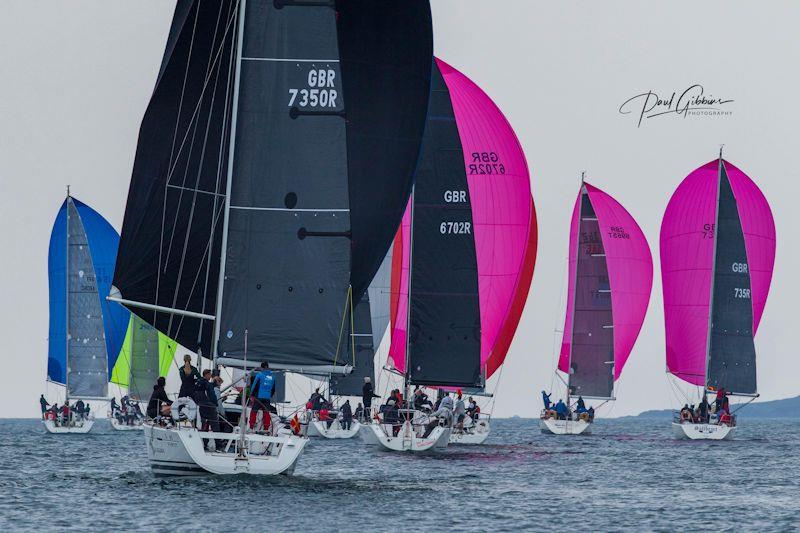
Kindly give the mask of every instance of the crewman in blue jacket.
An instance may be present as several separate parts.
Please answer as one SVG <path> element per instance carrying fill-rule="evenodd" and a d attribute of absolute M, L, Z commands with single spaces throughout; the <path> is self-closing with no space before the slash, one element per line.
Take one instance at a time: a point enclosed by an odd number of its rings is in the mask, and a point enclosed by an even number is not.
<path fill-rule="evenodd" d="M 262 362 L 260 372 L 256 374 L 250 389 L 250 396 L 252 400 L 250 417 L 249 422 L 251 429 L 254 428 L 258 411 L 263 411 L 263 426 L 265 430 L 269 428 L 270 412 L 270 402 L 275 390 L 275 379 L 273 373 L 269 370 L 269 366 L 267 362 Z"/>

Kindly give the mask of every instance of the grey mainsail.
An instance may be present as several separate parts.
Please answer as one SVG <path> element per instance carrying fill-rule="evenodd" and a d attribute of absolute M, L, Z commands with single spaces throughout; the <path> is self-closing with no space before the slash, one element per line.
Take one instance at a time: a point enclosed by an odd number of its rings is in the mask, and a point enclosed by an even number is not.
<path fill-rule="evenodd" d="M 477 262 L 471 205 L 461 143 L 449 91 L 439 69 L 436 65 L 433 70 L 430 109 L 412 201 L 410 292 L 410 326 L 408 336 L 408 376 L 410 384 L 468 387 L 482 387 L 480 360 L 481 336 Z M 445 191 L 464 191 L 463 200 L 456 203 L 445 203 Z"/>
<path fill-rule="evenodd" d="M 580 202 L 578 243 L 569 373 L 568 377 L 570 394 L 596 398 L 611 398 L 613 394 L 614 376 L 614 346 L 611 290 L 605 254 L 598 221 L 586 188 L 582 185 Z"/>
<path fill-rule="evenodd" d="M 67 225 L 68 239 L 67 262 L 67 287 L 68 292 L 67 307 L 67 376 L 66 380 L 68 396 L 74 398 L 106 398 L 108 390 L 108 367 L 104 328 L 96 277 L 86 233 L 79 214 L 71 197 L 67 197 Z"/>

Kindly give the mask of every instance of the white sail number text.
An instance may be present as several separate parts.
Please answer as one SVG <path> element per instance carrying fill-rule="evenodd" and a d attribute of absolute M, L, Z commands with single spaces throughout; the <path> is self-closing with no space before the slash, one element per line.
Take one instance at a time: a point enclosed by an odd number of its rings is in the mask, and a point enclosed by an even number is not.
<path fill-rule="evenodd" d="M 471 222 L 442 222 L 440 225 L 440 234 L 471 234 Z"/>
<path fill-rule="evenodd" d="M 313 69 L 308 73 L 307 80 L 308 87 L 300 89 L 296 88 L 288 88 L 289 96 L 288 106 L 307 107 L 325 107 L 332 108 L 337 106 L 338 91 L 335 88 L 334 82 L 336 78 L 336 71 L 332 69 Z"/>
<path fill-rule="evenodd" d="M 750 289 L 736 288 L 734 288 L 735 294 L 735 298 L 740 299 L 750 299 L 750 295 L 751 293 Z"/>

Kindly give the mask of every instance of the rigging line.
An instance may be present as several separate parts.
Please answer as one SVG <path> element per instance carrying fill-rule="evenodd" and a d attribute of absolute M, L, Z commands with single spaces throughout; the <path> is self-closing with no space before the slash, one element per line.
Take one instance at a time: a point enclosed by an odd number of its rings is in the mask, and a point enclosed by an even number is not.
<path fill-rule="evenodd" d="M 203 269 L 198 267 L 198 269 L 187 297 L 185 306 L 182 307 L 184 311 L 188 310 L 189 304 L 193 295 Z M 211 238 L 206 244 L 206 246 L 200 261 L 201 261 L 201 266 L 203 262 L 210 262 L 211 245 L 213 241 Z M 219 221 L 219 217 L 223 214 L 224 209 L 220 208 L 213 219 L 212 228 L 215 228 Z M 179 334 L 185 316 L 181 316 L 175 335 Z M 207 254 L 209 257 L 209 261 L 205 260 Z"/>
<path fill-rule="evenodd" d="M 169 169 L 167 175 L 167 181 L 168 183 L 177 165 L 177 160 L 180 156 L 189 134 L 189 129 L 193 123 L 200 109 L 200 105 L 210 80 L 210 74 L 207 74 L 199 98 L 201 99 L 195 107 L 194 111 L 187 126 L 187 131 L 183 138 L 180 146 L 176 155 L 176 158 L 173 164 Z M 237 6 L 234 14 L 229 17 L 222 39 L 222 45 L 218 49 L 211 65 L 211 69 L 214 69 L 225 47 L 224 44 L 233 22 L 236 18 L 235 13 L 238 8 L 239 1 L 237 1 Z"/>
<path fill-rule="evenodd" d="M 172 169 L 175 143 L 181 116 L 186 84 L 194 41 L 196 26 L 199 15 L 199 11 L 200 7 L 198 3 L 187 60 L 187 62 L 176 121 L 168 169 Z M 161 227 L 159 249 L 159 260 L 157 273 L 155 297 L 155 302 L 157 305 L 159 300 L 160 282 L 162 265 L 165 223 L 166 221 L 166 210 L 168 194 L 168 190 L 165 186 L 162 207 Z M 171 174 L 171 170 L 167 172 L 166 184 L 169 184 Z M 153 310 L 153 323 L 156 324 L 157 315 L 157 311 Z M 182 144 L 177 156 L 179 157 L 183 144 Z M 167 263 L 163 263 L 165 272 Z M 195 119 L 193 114 L 190 124 Z M 198 111 L 196 107 L 195 113 Z M 205 85 L 203 91 L 205 90 Z"/>
<path fill-rule="evenodd" d="M 354 317 L 352 297 L 352 285 L 348 292 L 349 308 L 351 321 L 350 328 L 351 333 L 350 337 L 352 345 L 351 347 L 352 349 L 351 353 L 352 359 L 352 364 L 354 368 L 356 366 L 356 362 L 355 339 L 353 333 L 355 331 L 354 324 Z"/>
<path fill-rule="evenodd" d="M 213 192 L 200 189 L 195 189 L 183 187 L 177 185 L 167 184 L 165 187 L 178 190 L 184 190 L 184 191 L 197 193 L 215 196 L 220 196 L 224 197 L 224 195 Z"/>
<path fill-rule="evenodd" d="M 344 327 L 347 322 L 348 306 L 348 302 L 351 297 L 352 286 L 349 285 L 347 295 L 345 301 L 345 308 L 343 313 L 342 322 L 340 328 L 339 336 L 337 340 L 337 346 L 333 362 L 333 366 L 337 366 L 336 365 L 340 351 L 342 340 L 344 336 Z M 320 387 L 323 387 L 325 382 L 325 378 L 322 376 L 318 382 Z M 353 354 L 353 358 L 356 356 Z M 331 380 L 328 378 L 328 382 Z"/>
<path fill-rule="evenodd" d="M 179 215 L 183 194 L 183 189 L 182 189 L 177 200 L 174 219 L 165 258 L 165 267 L 169 262 L 170 257 Z M 176 305 L 177 296 L 184 265 L 183 263 L 185 256 L 185 246 L 184 252 L 180 261 L 176 281 L 176 287 L 173 292 L 172 307 Z M 193 219 L 194 206 L 196 202 L 196 192 L 192 199 L 192 205 L 190 209 L 190 217 L 185 229 L 185 233 L 184 240 L 187 241 L 191 231 L 191 226 Z M 167 330 L 171 331 L 172 324 L 174 319 L 174 315 L 170 315 Z M 193 149 L 193 144 L 189 151 L 188 157 L 190 160 Z M 187 162 L 186 172 L 184 174 L 184 185 L 186 175 L 188 172 L 189 166 Z M 194 130 L 196 134 L 196 124 Z"/>
<path fill-rule="evenodd" d="M 196 190 L 199 186 L 203 168 L 214 106 L 216 98 L 219 77 L 222 69 L 216 69 L 216 76 L 210 104 L 208 118 L 205 130 L 198 168 L 195 183 L 195 191 L 192 196 L 192 202 L 190 210 L 189 218 L 186 229 L 178 274 L 175 289 L 173 295 L 172 307 L 174 308 L 176 304 L 181 283 L 185 260 L 197 202 L 197 194 Z M 174 235 L 174 225 L 173 232 L 171 236 L 170 245 L 168 249 L 167 261 L 169 260 L 169 256 Z M 170 315 L 170 320 L 169 327 L 171 328 L 175 315 Z M 193 150 L 194 138 L 193 133 L 193 139 L 189 154 L 189 159 Z M 184 176 L 184 186 L 189 167 L 188 164 Z M 177 222 L 178 211 L 176 210 L 175 225 Z M 195 128 L 196 133 L 196 127 L 200 124 L 198 119 Z M 221 16 L 221 8 L 217 19 Z"/>
<path fill-rule="evenodd" d="M 215 187 L 215 194 L 212 212 L 216 213 L 219 205 L 219 198 L 226 196 L 220 194 L 221 180 L 223 176 L 223 165 L 224 155 L 227 149 L 227 135 L 229 118 L 228 113 L 231 101 L 232 77 L 235 53 L 231 53 L 229 59 L 222 125 L 222 129 L 219 146 Z M 213 245 L 215 238 L 216 223 L 210 228 L 209 243 L 208 242 L 209 250 L 208 260 L 206 264 L 203 291 L 202 304 L 201 308 L 205 312 L 208 295 L 209 280 L 213 258 Z M 202 319 L 198 331 L 198 345 L 202 344 L 203 322 Z M 230 8 L 229 7 L 228 17 L 231 13 Z"/>
<path fill-rule="evenodd" d="M 191 164 L 197 130 L 200 124 L 199 119 L 188 126 L 193 131 L 189 151 L 186 158 L 186 164 L 175 211 L 165 263 L 169 263 L 173 243 L 188 174 Z M 213 88 L 211 103 L 209 107 L 206 131 L 203 148 L 204 156 L 208 132 L 213 114 L 215 98 L 221 69 L 213 68 L 216 73 L 215 82 Z M 211 48 L 213 51 L 216 41 L 223 4 L 220 4 L 214 34 L 212 38 Z M 192 199 L 191 215 L 186 232 L 185 240 L 187 240 L 190 233 L 197 193 L 195 192 Z M 198 165 L 198 174 L 195 183 L 194 191 L 199 187 L 199 181 L 203 168 L 202 155 Z M 209 55 L 205 76 L 210 78 L 211 70 L 211 55 Z M 201 108 L 205 100 L 205 91 L 200 96 L 198 104 Z M 170 328 L 172 323 L 173 317 L 170 317 Z M 225 47 L 225 41 L 223 40 L 221 46 Z M 173 296 L 173 307 L 176 296 Z M 166 183 L 170 182 L 169 176 Z"/>
<path fill-rule="evenodd" d="M 338 359 L 339 351 L 340 353 L 341 342 L 344 335 L 344 329 L 347 319 L 347 313 L 348 301 L 353 286 L 348 286 L 348 292 L 346 298 L 345 304 L 345 308 L 343 313 L 342 322 L 340 326 L 340 330 L 339 337 L 337 341 L 337 347 L 334 359 L 333 365 L 335 366 Z"/>
<path fill-rule="evenodd" d="M 200 6 L 202 0 L 198 0 L 198 3 L 196 7 L 191 39 L 187 57 L 187 62 L 183 81 L 174 131 L 170 156 L 168 168 L 172 166 L 176 140 L 182 112 L 182 108 L 191 60 L 192 52 L 196 34 L 197 22 L 199 18 Z M 179 40 L 180 35 L 178 35 Z"/>

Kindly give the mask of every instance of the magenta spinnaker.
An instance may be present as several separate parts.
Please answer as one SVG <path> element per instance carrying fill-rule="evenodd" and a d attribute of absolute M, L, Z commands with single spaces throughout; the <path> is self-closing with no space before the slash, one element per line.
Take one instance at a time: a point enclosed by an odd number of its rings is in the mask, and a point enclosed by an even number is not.
<path fill-rule="evenodd" d="M 636 341 L 646 314 L 652 287 L 653 269 L 650 249 L 642 230 L 626 209 L 608 194 L 588 183 L 584 183 L 588 196 L 596 215 L 606 259 L 610 288 L 613 319 L 614 351 L 614 380 L 618 379 Z M 570 228 L 569 259 L 569 278 L 565 324 L 558 367 L 563 372 L 568 372 L 572 332 L 572 324 L 577 258 L 577 243 L 579 227 L 579 210 L 582 193 L 579 193 L 573 211 Z"/>
<path fill-rule="evenodd" d="M 481 327 L 481 363 L 488 378 L 503 363 L 521 315 L 531 282 L 535 262 L 537 242 L 536 215 L 530 187 L 530 174 L 523 150 L 513 130 L 502 112 L 480 88 L 463 74 L 437 58 L 436 63 L 447 85 L 461 142 L 472 210 L 478 270 L 478 281 Z M 390 354 L 395 367 L 402 371 L 405 367 L 405 350 L 407 311 L 407 283 L 408 277 L 410 212 L 407 208 L 396 242 L 401 246 L 402 267 L 393 269 L 394 285 L 392 310 L 393 326 Z"/>
<path fill-rule="evenodd" d="M 714 251 L 714 237 L 720 161 L 716 159 L 691 172 L 679 185 L 669 202 L 662 222 L 660 240 L 662 280 L 664 300 L 667 370 L 690 384 L 705 386 L 708 333 Z M 776 242 L 774 220 L 768 203 L 762 192 L 746 174 L 729 162 L 722 160 L 735 199 L 742 228 L 750 273 L 753 332 L 755 336 L 766 302 L 774 265 Z"/>

